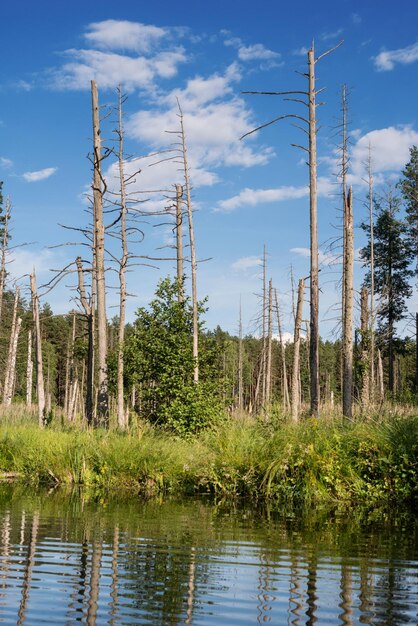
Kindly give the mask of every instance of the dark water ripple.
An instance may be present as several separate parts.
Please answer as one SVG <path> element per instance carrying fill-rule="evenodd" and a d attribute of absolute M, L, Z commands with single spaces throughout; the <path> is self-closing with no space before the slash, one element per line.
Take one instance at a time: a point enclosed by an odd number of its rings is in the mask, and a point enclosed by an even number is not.
<path fill-rule="evenodd" d="M 16 493 L 12 488 L 1 487 L 0 495 L 0 624 L 115 624 L 216 624 L 221 626 L 254 624 L 319 625 L 353 625 L 398 626 L 418 623 L 418 588 L 416 526 L 413 519 L 359 520 L 341 517 L 302 520 L 250 510 L 226 511 L 203 502 L 171 503 L 103 503 L 72 496 Z"/>

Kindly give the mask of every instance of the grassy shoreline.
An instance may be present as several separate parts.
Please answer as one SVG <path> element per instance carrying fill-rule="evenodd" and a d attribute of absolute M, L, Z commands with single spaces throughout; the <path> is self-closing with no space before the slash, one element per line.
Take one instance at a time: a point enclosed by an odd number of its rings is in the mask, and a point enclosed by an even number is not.
<path fill-rule="evenodd" d="M 81 431 L 52 425 L 42 431 L 29 421 L 18 424 L 4 420 L 0 427 L 0 474 L 29 483 L 53 485 L 81 485 L 88 488 L 96 487 L 151 497 L 160 494 L 186 495 L 208 493 L 223 497 L 243 496 L 259 501 L 314 504 L 339 503 L 368 505 L 394 503 L 413 507 L 418 501 L 418 416 L 388 418 L 378 423 L 307 420 L 296 425 L 287 423 L 265 424 L 247 419 L 233 419 L 191 440 L 182 440 L 146 425 L 129 434 L 101 431 Z"/>

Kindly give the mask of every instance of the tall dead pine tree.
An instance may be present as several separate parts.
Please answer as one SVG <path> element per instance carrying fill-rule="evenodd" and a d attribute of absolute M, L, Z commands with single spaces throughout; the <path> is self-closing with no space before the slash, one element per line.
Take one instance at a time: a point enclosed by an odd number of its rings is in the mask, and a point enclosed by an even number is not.
<path fill-rule="evenodd" d="M 9 234 L 8 229 L 8 225 L 10 217 L 11 205 L 9 197 L 7 197 L 5 207 L 4 221 L 2 226 L 3 232 L 1 247 L 0 270 L 0 322 L 2 315 L 2 310 L 3 296 L 5 288 L 6 270 L 7 247 Z"/>
<path fill-rule="evenodd" d="M 126 289 L 126 272 L 128 261 L 127 218 L 127 200 L 124 170 L 124 156 L 123 147 L 124 137 L 122 111 L 123 98 L 121 86 L 118 90 L 118 129 L 117 133 L 119 146 L 118 157 L 120 189 L 120 226 L 121 248 L 121 257 L 119 263 L 119 281 L 120 287 L 119 316 L 118 339 L 118 360 L 117 383 L 117 404 L 118 426 L 124 431 L 128 426 L 127 413 L 125 412 L 124 401 L 124 343 L 125 333 Z"/>
<path fill-rule="evenodd" d="M 97 418 L 100 425 L 107 427 L 109 422 L 108 391 L 107 356 L 107 332 L 106 309 L 105 262 L 103 207 L 103 201 L 105 190 L 104 180 L 101 171 L 101 163 L 102 159 L 100 121 L 97 85 L 95 81 L 91 81 L 92 108 L 93 122 L 93 199 L 94 237 L 94 257 L 95 261 L 94 274 L 97 292 L 97 357 L 98 379 L 97 408 Z"/>
<path fill-rule="evenodd" d="M 19 293 L 19 288 L 16 286 L 11 329 L 10 336 L 8 355 L 6 366 L 5 378 L 3 394 L 3 403 L 9 407 L 12 401 L 15 373 L 17 349 L 18 341 L 22 319 L 23 318 L 18 317 Z"/>
<path fill-rule="evenodd" d="M 184 288 L 183 284 L 184 280 L 183 255 L 183 188 L 181 184 L 176 184 L 176 243 L 177 273 L 178 295 L 178 302 L 181 303 L 184 301 Z"/>
<path fill-rule="evenodd" d="M 88 343 L 87 358 L 86 387 L 85 402 L 85 409 L 86 419 L 89 426 L 95 425 L 94 400 L 94 312 L 94 304 L 93 287 L 91 301 L 87 297 L 84 278 L 84 271 L 81 258 L 77 257 L 76 261 L 78 277 L 78 289 L 80 302 L 84 312 L 87 323 L 87 345 Z M 92 283 L 95 281 L 92 276 Z"/>
<path fill-rule="evenodd" d="M 39 426 L 44 427 L 45 411 L 45 394 L 43 370 L 42 341 L 41 334 L 39 310 L 39 301 L 37 292 L 37 288 L 35 271 L 34 269 L 30 277 L 31 294 L 34 331 L 36 373 L 36 386 L 37 394 L 38 414 Z"/>
<path fill-rule="evenodd" d="M 33 374 L 32 349 L 32 332 L 33 331 L 29 330 L 27 340 L 27 357 L 26 380 L 26 405 L 31 407 L 32 403 L 32 396 Z"/>
<path fill-rule="evenodd" d="M 343 415 L 348 418 L 352 417 L 353 364 L 353 302 L 354 298 L 353 285 L 354 253 L 353 219 L 352 200 L 352 188 L 350 187 L 347 197 L 344 200 L 344 238 L 345 242 L 344 257 L 344 304 L 343 329 Z"/>
<path fill-rule="evenodd" d="M 197 266 L 195 246 L 195 236 L 193 222 L 193 213 L 191 197 L 191 191 L 187 151 L 186 137 L 182 110 L 178 102 L 179 111 L 181 144 L 186 197 L 186 205 L 188 220 L 191 269 L 192 297 L 192 310 L 193 342 L 193 356 L 194 362 L 193 379 L 196 384 L 199 380 L 199 360 L 198 335 L 199 331 L 198 324 L 197 278 Z"/>
<path fill-rule="evenodd" d="M 362 413 L 366 414 L 370 401 L 370 339 L 369 322 L 368 299 L 368 291 L 367 287 L 362 287 L 361 292 L 361 310 L 360 325 L 361 335 L 361 357 L 360 361 L 361 381 L 361 403 Z"/>
<path fill-rule="evenodd" d="M 240 296 L 239 319 L 239 333 L 238 356 L 238 407 L 241 412 L 243 409 L 243 339 L 242 316 L 242 309 L 241 298 Z"/>
<path fill-rule="evenodd" d="M 368 181 L 369 191 L 368 195 L 369 205 L 369 222 L 370 244 L 370 399 L 373 404 L 375 393 L 375 335 L 374 331 L 375 317 L 375 288 L 374 284 L 375 280 L 374 263 L 374 230 L 373 207 L 373 186 L 372 163 L 371 145 L 369 142 L 368 151 Z"/>
<path fill-rule="evenodd" d="M 317 161 L 316 138 L 317 131 L 316 120 L 316 96 L 314 43 L 308 53 L 309 84 L 309 152 L 310 208 L 310 381 L 311 403 L 311 414 L 318 417 L 319 411 L 320 390 L 319 383 L 319 277 L 318 235 L 317 216 Z"/>
<path fill-rule="evenodd" d="M 272 330 L 273 326 L 272 322 L 273 292 L 272 281 L 270 278 L 269 282 L 268 297 L 268 307 L 267 330 L 267 344 L 266 367 L 266 390 L 265 399 L 266 405 L 269 405 L 271 401 L 272 369 Z"/>
<path fill-rule="evenodd" d="M 287 375 L 286 356 L 286 347 L 283 339 L 280 310 L 278 299 L 278 294 L 275 288 L 275 304 L 277 319 L 279 335 L 280 348 L 281 352 L 282 372 L 282 385 L 283 407 L 285 412 L 289 411 L 290 405 L 288 385 Z"/>
<path fill-rule="evenodd" d="M 316 137 L 317 133 L 316 110 L 317 106 L 316 99 L 317 94 L 316 85 L 315 66 L 320 60 L 340 46 L 341 42 L 315 59 L 314 42 L 308 52 L 308 73 L 304 75 L 308 78 L 308 91 L 302 91 L 298 90 L 277 92 L 265 91 L 256 92 L 252 91 L 244 92 L 249 94 L 291 96 L 287 99 L 306 105 L 309 112 L 308 117 L 295 114 L 288 114 L 282 115 L 244 134 L 241 139 L 278 121 L 289 118 L 297 119 L 307 125 L 308 131 L 303 128 L 303 132 L 307 132 L 309 140 L 309 147 L 291 144 L 303 149 L 309 156 L 310 217 L 310 395 L 311 413 L 314 417 L 319 415 L 320 390 L 319 381 L 319 284 L 318 280 L 319 274 L 317 207 L 317 158 Z"/>
<path fill-rule="evenodd" d="M 300 335 L 302 320 L 303 307 L 305 283 L 304 279 L 300 279 L 298 286 L 298 293 L 296 313 L 294 332 L 293 354 L 292 377 L 292 392 L 291 396 L 292 420 L 296 422 L 299 418 L 300 400 Z"/>

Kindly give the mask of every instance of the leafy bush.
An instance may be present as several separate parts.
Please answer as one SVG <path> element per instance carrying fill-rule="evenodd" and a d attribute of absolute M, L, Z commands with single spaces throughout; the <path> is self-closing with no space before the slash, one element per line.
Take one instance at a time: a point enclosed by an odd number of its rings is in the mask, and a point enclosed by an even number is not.
<path fill-rule="evenodd" d="M 126 369 L 129 374 L 131 384 L 135 383 L 139 392 L 140 416 L 156 424 L 165 426 L 182 436 L 193 434 L 214 423 L 221 413 L 220 389 L 221 389 L 217 349 L 214 341 L 201 335 L 200 341 L 205 343 L 199 354 L 199 384 L 193 381 L 194 360 L 192 350 L 192 309 L 189 298 L 185 298 L 183 302 L 178 302 L 178 283 L 167 278 L 159 283 L 155 298 L 151 303 L 149 309 L 139 308 L 133 331 L 127 342 L 126 353 Z M 200 304 L 199 311 L 203 313 L 203 308 Z"/>

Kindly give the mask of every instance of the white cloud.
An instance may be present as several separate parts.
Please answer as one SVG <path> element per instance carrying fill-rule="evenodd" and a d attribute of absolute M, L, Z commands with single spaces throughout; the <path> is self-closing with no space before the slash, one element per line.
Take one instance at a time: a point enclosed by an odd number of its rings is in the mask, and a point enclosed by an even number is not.
<path fill-rule="evenodd" d="M 54 167 L 48 167 L 50 168 L 45 168 L 41 170 L 23 173 L 22 177 L 29 183 L 44 180 L 50 177 L 56 172 L 58 168 Z"/>
<path fill-rule="evenodd" d="M 186 56 L 182 47 L 169 51 L 161 52 L 150 58 L 140 56 L 134 57 L 96 50 L 82 50 L 72 49 L 65 52 L 66 56 L 71 58 L 70 62 L 64 64 L 62 68 L 55 70 L 51 73 L 53 87 L 62 90 L 77 90 L 90 89 L 90 80 L 95 79 L 101 89 L 113 88 L 122 83 L 126 91 L 138 88 L 151 89 L 156 78 L 170 78 L 177 74 L 179 64 L 186 60 Z"/>
<path fill-rule="evenodd" d="M 168 137 L 165 131 L 178 131 L 179 125 L 177 97 L 183 109 L 189 161 L 194 185 L 199 184 L 196 173 L 200 171 L 200 178 L 202 183 L 202 176 L 206 176 L 206 185 L 209 180 L 213 182 L 217 179 L 212 170 L 224 166 L 241 166 L 246 167 L 265 164 L 273 154 L 272 148 L 260 148 L 255 152 L 248 143 L 240 142 L 238 138 L 254 127 L 251 112 L 242 98 L 237 97 L 227 98 L 232 91 L 231 83 L 235 82 L 241 78 L 238 67 L 234 64 L 228 67 L 224 75 L 217 74 L 204 78 L 199 76 L 188 81 L 185 88 L 173 90 L 161 101 L 163 107 L 159 109 L 143 110 L 132 115 L 126 126 L 126 131 L 130 136 L 147 143 L 156 149 L 167 148 Z M 173 141 L 176 141 L 175 135 L 171 135 Z"/>
<path fill-rule="evenodd" d="M 394 50 L 383 51 L 373 58 L 377 71 L 389 71 L 394 69 L 396 63 L 405 64 L 410 64 L 418 60 L 418 42 L 406 47 Z"/>
<path fill-rule="evenodd" d="M 340 262 L 341 260 L 339 256 L 331 253 L 320 250 L 318 252 L 318 260 L 321 265 L 334 265 Z M 290 249 L 290 251 L 303 257 L 308 258 L 310 257 L 310 249 L 303 247 L 296 247 Z"/>
<path fill-rule="evenodd" d="M 168 35 L 167 29 L 145 24 L 123 20 L 116 20 L 110 19 L 99 22 L 92 23 L 87 27 L 89 32 L 84 35 L 85 39 L 91 44 L 100 48 L 131 50 L 137 52 L 148 52 L 153 44 L 160 42 L 162 38 Z"/>
<path fill-rule="evenodd" d="M 267 48 L 262 44 L 258 43 L 253 45 L 245 46 L 240 46 L 238 49 L 238 55 L 239 59 L 243 61 L 258 60 L 265 60 L 276 59 L 280 58 L 280 54 Z"/>
<path fill-rule="evenodd" d="M 219 211 L 229 212 L 243 206 L 254 206 L 265 203 L 278 202 L 295 199 L 299 199 L 308 196 L 309 192 L 308 186 L 282 186 L 282 187 L 267 189 L 257 189 L 245 188 L 238 194 L 228 199 L 220 201 L 216 210 Z M 330 180 L 321 176 L 318 180 L 318 195 L 323 196 L 328 195 L 335 190 Z"/>
<path fill-rule="evenodd" d="M 350 17 L 351 18 L 351 22 L 355 25 L 362 23 L 362 18 L 360 14 L 356 13 L 352 13 Z"/>
<path fill-rule="evenodd" d="M 9 168 L 13 167 L 13 161 L 10 159 L 4 157 L 0 157 L 0 166 L 6 169 L 11 169 Z"/>
<path fill-rule="evenodd" d="M 278 202 L 291 199 L 296 199 L 308 196 L 308 187 L 283 186 L 283 187 L 267 189 L 257 189 L 245 188 L 238 194 L 228 199 L 220 201 L 216 210 L 228 212 L 243 206 L 255 206 L 264 203 Z"/>
<path fill-rule="evenodd" d="M 236 48 L 238 51 L 238 56 L 240 60 L 244 62 L 256 60 L 270 60 L 268 61 L 278 60 L 281 56 L 281 54 L 265 47 L 264 44 L 258 43 L 246 46 L 239 37 L 231 37 L 229 31 L 221 31 L 222 35 L 229 37 L 224 40 L 224 45 Z"/>
<path fill-rule="evenodd" d="M 16 82 L 16 88 L 20 90 L 28 92 L 32 90 L 33 86 L 32 84 L 27 81 L 23 80 L 20 80 Z"/>
<path fill-rule="evenodd" d="M 308 52 L 309 51 L 307 47 L 303 46 L 302 47 L 297 49 L 293 50 L 292 54 L 296 56 L 306 56 Z"/>
<path fill-rule="evenodd" d="M 232 264 L 232 269 L 239 271 L 246 271 L 253 268 L 258 267 L 262 265 L 262 261 L 260 257 L 254 256 L 244 257 L 239 259 Z"/>
<path fill-rule="evenodd" d="M 45 275 L 55 263 L 57 259 L 51 250 L 45 249 L 37 251 L 31 250 L 27 247 L 23 247 L 21 248 L 16 248 L 10 252 L 7 268 L 8 273 L 13 280 L 17 280 L 23 276 L 29 274 L 35 269 L 38 276 Z"/>
<path fill-rule="evenodd" d="M 353 147 L 351 153 L 351 182 L 359 184 L 365 176 L 366 165 L 369 152 L 369 143 L 371 147 L 372 167 L 374 174 L 400 170 L 409 159 L 409 150 L 412 145 L 418 145 L 418 133 L 410 125 L 393 127 L 373 130 L 359 138 Z"/>
<path fill-rule="evenodd" d="M 323 41 L 327 41 L 338 38 L 343 32 L 343 30 L 344 29 L 340 28 L 336 30 L 329 32 L 324 32 L 320 35 L 320 39 Z"/>

